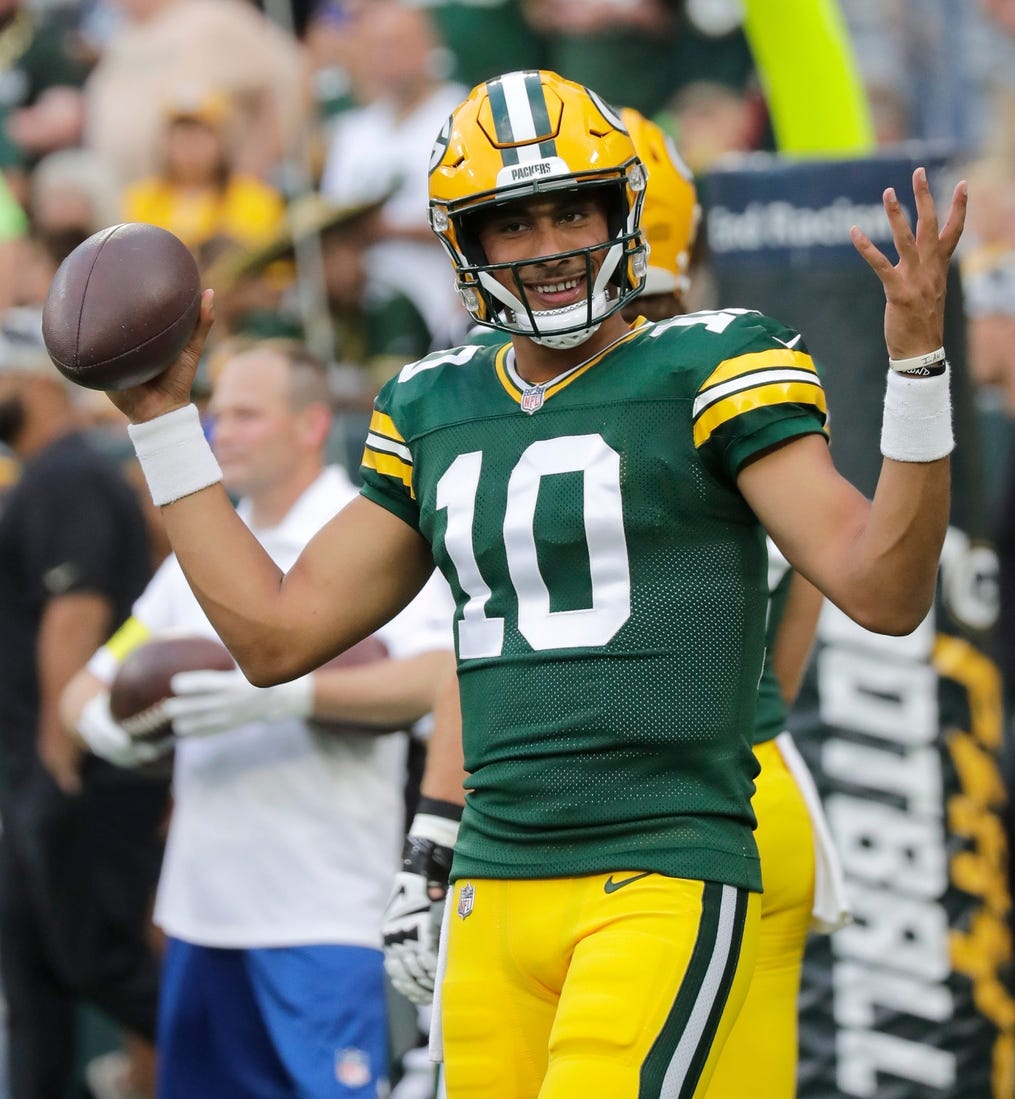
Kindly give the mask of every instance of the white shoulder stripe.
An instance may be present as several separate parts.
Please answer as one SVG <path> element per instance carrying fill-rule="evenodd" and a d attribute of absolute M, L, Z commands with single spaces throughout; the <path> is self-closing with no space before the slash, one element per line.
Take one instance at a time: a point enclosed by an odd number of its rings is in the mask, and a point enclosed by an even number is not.
<path fill-rule="evenodd" d="M 374 433 L 368 433 L 365 445 L 371 449 L 395 455 L 407 463 L 412 464 L 412 455 L 407 447 Z"/>
<path fill-rule="evenodd" d="M 695 400 L 692 414 L 695 418 L 713 404 L 736 392 L 772 383 L 787 382 L 800 382 L 820 386 L 816 373 L 807 370 L 787 368 L 782 370 L 764 370 L 754 371 L 734 378 L 712 387 L 700 394 Z"/>

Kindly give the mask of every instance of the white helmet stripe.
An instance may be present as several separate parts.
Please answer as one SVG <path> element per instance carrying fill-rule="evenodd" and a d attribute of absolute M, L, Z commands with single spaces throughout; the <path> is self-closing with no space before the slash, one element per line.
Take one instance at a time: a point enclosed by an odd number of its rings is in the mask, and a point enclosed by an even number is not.
<path fill-rule="evenodd" d="M 532 141 L 537 137 L 537 133 L 524 72 L 513 72 L 503 76 L 501 82 L 507 109 L 513 141 L 518 142 Z"/>

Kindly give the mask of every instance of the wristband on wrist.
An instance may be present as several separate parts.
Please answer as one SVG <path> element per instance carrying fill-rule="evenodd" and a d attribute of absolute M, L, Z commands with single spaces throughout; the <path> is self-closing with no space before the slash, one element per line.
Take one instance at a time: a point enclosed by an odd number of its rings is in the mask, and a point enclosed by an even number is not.
<path fill-rule="evenodd" d="M 436 815 L 430 812 L 426 812 L 422 804 L 414 816 L 409 832 L 409 838 L 417 840 L 424 840 L 437 845 L 449 848 L 453 848 L 457 839 L 459 828 L 458 820 L 450 819 L 446 816 Z"/>
<path fill-rule="evenodd" d="M 889 367 L 896 372 L 924 376 L 943 373 L 944 365 L 946 361 L 946 352 L 943 346 L 925 354 L 901 359 L 893 359 L 889 356 Z M 941 369 L 936 371 L 926 369 L 936 367 L 940 363 Z"/>
<path fill-rule="evenodd" d="M 163 506 L 222 480 L 222 473 L 204 434 L 196 405 L 190 404 L 145 422 L 128 425 L 128 431 L 154 502 L 158 506 Z"/>
<path fill-rule="evenodd" d="M 884 457 L 901 462 L 931 462 L 947 456 L 955 448 L 951 419 L 950 370 L 945 362 L 945 369 L 940 375 L 928 377 L 910 376 L 890 370 L 888 374 L 881 437 L 881 451 Z"/>

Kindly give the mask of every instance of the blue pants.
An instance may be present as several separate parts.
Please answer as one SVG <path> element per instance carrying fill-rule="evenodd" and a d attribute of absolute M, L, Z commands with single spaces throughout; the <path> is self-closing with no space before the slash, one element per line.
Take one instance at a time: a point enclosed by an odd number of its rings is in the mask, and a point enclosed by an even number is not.
<path fill-rule="evenodd" d="M 385 1090 L 388 1067 L 387 1032 L 382 953 L 370 948 L 332 945 L 253 949 L 208 948 L 170 938 L 164 962 L 158 1020 L 158 1099 L 373 1099 Z"/>

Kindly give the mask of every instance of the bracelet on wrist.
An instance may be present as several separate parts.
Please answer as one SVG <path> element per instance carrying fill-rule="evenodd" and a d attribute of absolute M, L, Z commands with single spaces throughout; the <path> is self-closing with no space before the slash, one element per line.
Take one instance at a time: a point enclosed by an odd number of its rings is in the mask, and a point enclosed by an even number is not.
<path fill-rule="evenodd" d="M 892 370 L 906 375 L 917 377 L 930 376 L 944 372 L 944 364 L 946 360 L 946 352 L 943 346 L 925 354 L 899 359 L 889 358 L 889 365 Z M 931 369 L 941 363 L 941 368 L 935 371 Z"/>
<path fill-rule="evenodd" d="M 946 359 L 940 362 L 929 366 L 922 366 L 904 371 L 896 371 L 901 377 L 910 378 L 920 378 L 940 376 L 945 373 L 948 364 Z"/>

